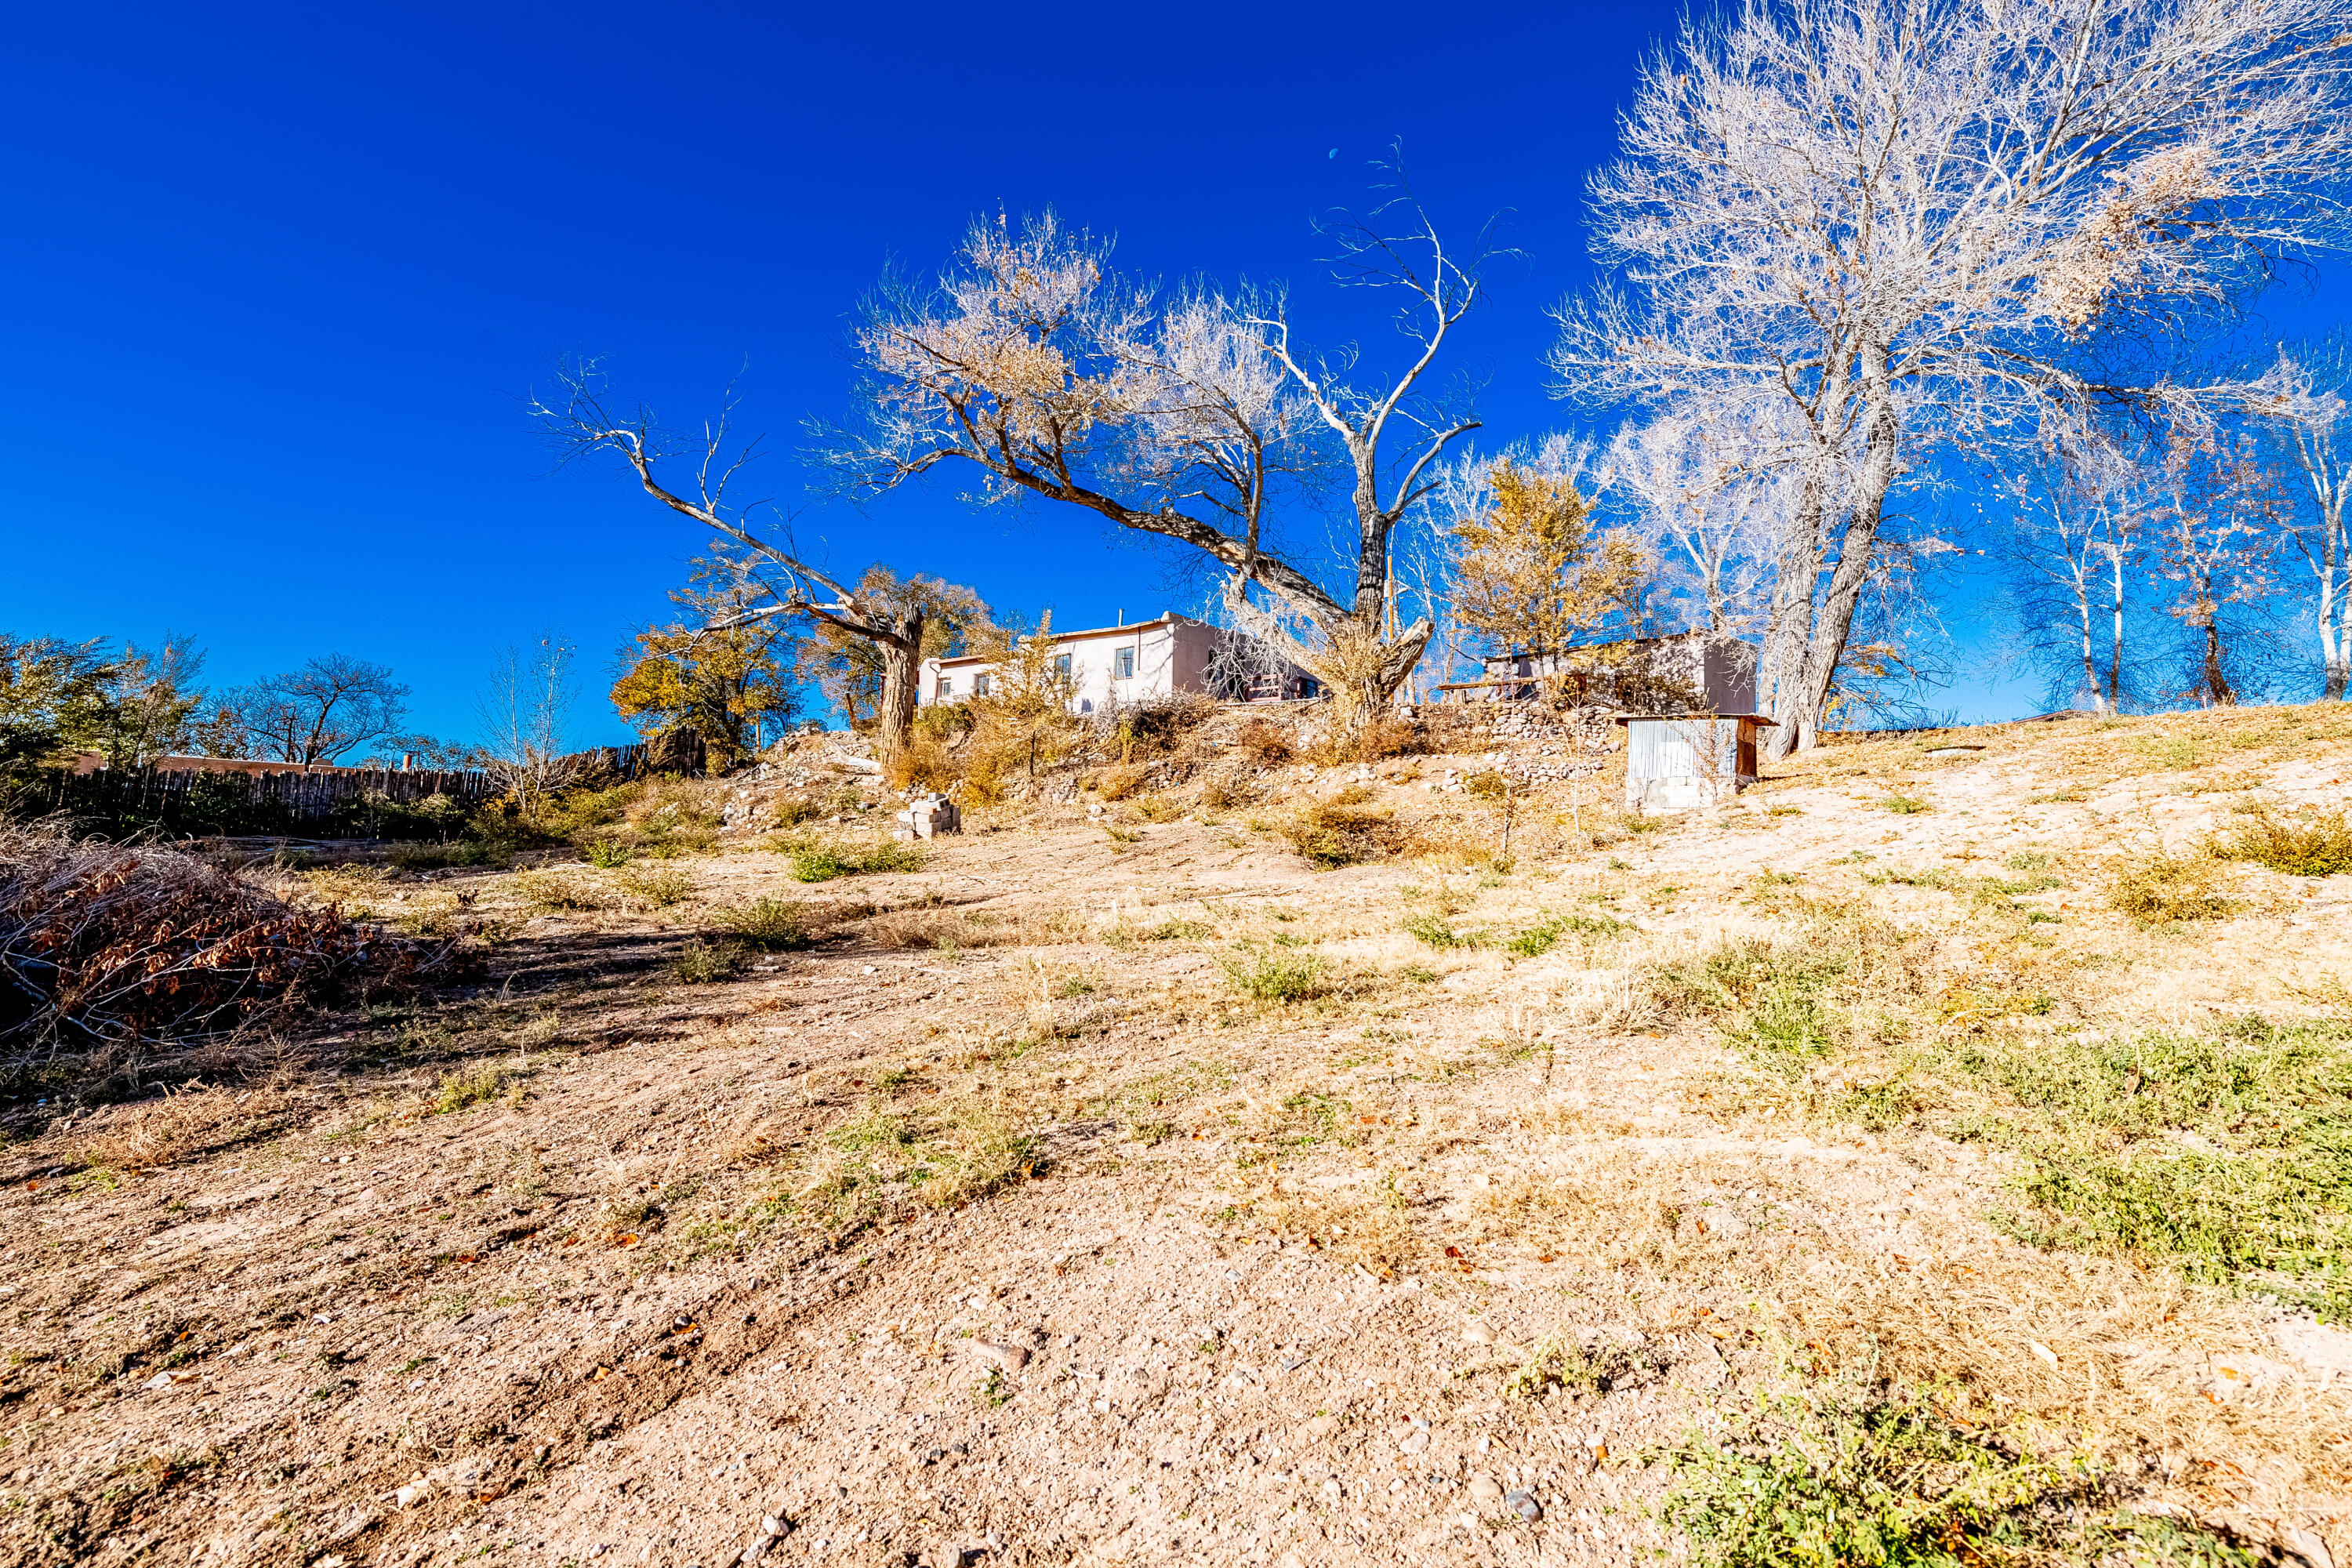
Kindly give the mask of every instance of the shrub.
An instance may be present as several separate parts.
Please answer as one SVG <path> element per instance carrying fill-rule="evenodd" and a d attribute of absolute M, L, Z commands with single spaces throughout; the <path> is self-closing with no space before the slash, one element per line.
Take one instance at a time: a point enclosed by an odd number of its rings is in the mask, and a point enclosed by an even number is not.
<path fill-rule="evenodd" d="M 684 984 L 708 984 L 730 978 L 741 966 L 744 950 L 735 942 L 709 943 L 698 938 L 688 941 L 671 963 L 671 973 Z"/>
<path fill-rule="evenodd" d="M 765 951 L 805 948 L 816 941 L 808 923 L 806 907 L 799 902 L 763 898 L 746 910 L 739 912 L 730 924 L 730 934 L 749 947 Z"/>
<path fill-rule="evenodd" d="M 1295 753 L 1291 737 L 1266 718 L 1260 716 L 1252 718 L 1244 723 L 1234 737 L 1233 746 L 1257 765 L 1265 766 L 1289 761 Z"/>
<path fill-rule="evenodd" d="M 1227 780 L 1213 778 L 1203 784 L 1200 792 L 1200 803 L 1204 807 L 1212 809 L 1224 809 L 1240 803 L 1240 798 Z"/>
<path fill-rule="evenodd" d="M 1897 794 L 1885 796 L 1880 804 L 1886 809 L 1899 815 L 1909 815 L 1920 813 L 1928 809 L 1927 803 L 1922 799 Z"/>
<path fill-rule="evenodd" d="M 628 846 L 606 839 L 599 839 L 589 846 L 585 857 L 591 864 L 601 868 L 616 868 L 628 863 L 633 858 L 633 851 Z"/>
<path fill-rule="evenodd" d="M 1129 798 L 1136 794 L 1149 775 L 1150 768 L 1139 765 L 1105 768 L 1093 782 L 1093 786 L 1103 800 L 1113 802 Z"/>
<path fill-rule="evenodd" d="M 1163 941 L 1197 940 L 1213 936 L 1213 928 L 1201 921 L 1180 919 L 1171 919 L 1141 933 L 1146 940 Z"/>
<path fill-rule="evenodd" d="M 498 1066 L 484 1063 L 458 1069 L 444 1076 L 436 1087 L 433 1101 L 433 1112 L 438 1114 L 452 1113 L 497 1098 L 509 1083 L 506 1072 Z"/>
<path fill-rule="evenodd" d="M 1222 965 L 1232 988 L 1260 1002 L 1291 1002 L 1319 994 L 1329 963 L 1319 954 L 1295 950 L 1269 952 L 1252 952 L 1224 959 Z"/>
<path fill-rule="evenodd" d="M 1318 869 L 1331 869 L 1393 852 L 1402 844 L 1404 836 L 1387 812 L 1364 809 L 1360 802 L 1371 793 L 1361 786 L 1354 786 L 1339 795 L 1318 803 L 1283 823 L 1279 829 L 1295 849 Z"/>
<path fill-rule="evenodd" d="M 2315 877 L 2352 872 L 2352 821 L 2341 808 L 2333 815 L 2283 821 L 2262 810 L 2251 816 L 2214 845 L 2216 853 L 2231 858 L 2256 863 L 2284 874 Z"/>
<path fill-rule="evenodd" d="M 2181 921 L 2226 918 L 2241 905 L 2229 892 L 2221 865 L 2209 855 L 2194 853 L 2176 856 L 2159 852 L 2143 858 L 2117 863 L 2110 874 L 2106 898 L 2110 907 L 2146 925 Z"/>
<path fill-rule="evenodd" d="M 814 883 L 831 880 L 854 869 L 833 845 L 813 844 L 794 847 L 787 851 L 795 879 L 803 883 Z"/>
<path fill-rule="evenodd" d="M 1465 780 L 1465 792 L 1474 797 L 1489 800 L 1502 800 L 1507 793 L 1507 782 L 1500 772 L 1490 769 L 1473 773 Z"/>

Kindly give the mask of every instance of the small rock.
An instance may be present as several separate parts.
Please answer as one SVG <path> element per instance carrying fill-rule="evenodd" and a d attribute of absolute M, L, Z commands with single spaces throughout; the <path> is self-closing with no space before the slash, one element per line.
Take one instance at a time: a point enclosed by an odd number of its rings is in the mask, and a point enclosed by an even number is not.
<path fill-rule="evenodd" d="M 1310 1438 L 1319 1438 L 1329 1435 L 1337 1426 L 1337 1419 L 1328 1415 L 1319 1415 L 1305 1422 L 1305 1429 Z"/>
<path fill-rule="evenodd" d="M 764 1553 L 772 1542 L 772 1538 L 763 1534 L 755 1536 L 739 1554 L 735 1562 L 741 1564 L 750 1564 L 757 1562 Z"/>
<path fill-rule="evenodd" d="M 1031 1353 L 1024 1347 L 977 1341 L 970 1345 L 971 1353 L 976 1358 L 995 1365 L 1007 1373 L 1016 1373 L 1022 1369 Z"/>
<path fill-rule="evenodd" d="M 1543 1509 L 1532 1494 L 1523 1489 L 1508 1492 L 1504 1500 L 1507 1506 L 1529 1523 L 1542 1519 Z"/>
<path fill-rule="evenodd" d="M 405 1509 L 412 1506 L 426 1495 L 427 1489 L 423 1484 L 413 1483 L 401 1487 L 394 1495 L 397 1506 Z"/>
<path fill-rule="evenodd" d="M 1321 1489 L 1323 1495 L 1335 1501 L 1339 1500 L 1343 1494 L 1342 1487 L 1337 1479 L 1330 1479 L 1324 1482 Z"/>
<path fill-rule="evenodd" d="M 1479 1345 L 1491 1344 L 1495 1339 L 1492 1331 L 1483 1324 L 1474 1322 L 1465 1330 L 1463 1337 L 1467 1343 Z"/>
<path fill-rule="evenodd" d="M 146 1381 L 142 1386 L 151 1390 L 167 1388 L 172 1385 L 173 1380 L 170 1373 L 166 1371 L 158 1373 L 155 1376 Z"/>
<path fill-rule="evenodd" d="M 1491 1510 L 1504 1501 L 1504 1489 L 1493 1478 L 1482 1473 L 1470 1478 L 1467 1488 L 1468 1493 L 1482 1508 Z"/>
<path fill-rule="evenodd" d="M 1410 1455 L 1420 1454 L 1428 1448 L 1430 1440 L 1429 1433 L 1425 1430 L 1416 1429 L 1403 1438 L 1399 1447 L 1401 1452 Z"/>
<path fill-rule="evenodd" d="M 942 1542 L 933 1545 L 926 1555 L 927 1568 L 961 1568 L 967 1555 L 966 1549 L 958 1543 Z"/>
<path fill-rule="evenodd" d="M 1391 1495 L 1402 1492 L 1406 1489 L 1407 1483 L 1402 1477 L 1391 1481 L 1388 1489 Z"/>
<path fill-rule="evenodd" d="M 780 1511 L 762 1518 L 760 1528 L 763 1533 L 771 1537 L 780 1537 L 789 1533 L 792 1526 Z"/>

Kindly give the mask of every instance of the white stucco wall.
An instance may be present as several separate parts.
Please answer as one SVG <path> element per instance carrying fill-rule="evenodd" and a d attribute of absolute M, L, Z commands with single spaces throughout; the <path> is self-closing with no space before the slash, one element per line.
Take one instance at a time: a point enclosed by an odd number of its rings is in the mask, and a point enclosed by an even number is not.
<path fill-rule="evenodd" d="M 1206 692 L 1212 655 L 1221 633 L 1213 626 L 1170 614 L 1153 621 L 1109 628 L 1091 628 L 1056 637 L 1056 656 L 1069 658 L 1073 711 L 1092 713 L 1139 701 L 1185 692 Z M 919 675 L 919 700 L 923 704 L 965 700 L 975 695 L 975 679 L 983 674 L 994 675 L 992 666 L 977 658 L 926 660 Z M 1122 651 L 1131 673 L 1120 674 Z"/>

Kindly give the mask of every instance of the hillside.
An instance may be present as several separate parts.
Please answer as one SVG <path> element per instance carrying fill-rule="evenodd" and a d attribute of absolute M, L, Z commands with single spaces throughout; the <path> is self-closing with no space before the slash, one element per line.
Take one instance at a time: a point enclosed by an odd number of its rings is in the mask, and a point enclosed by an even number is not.
<path fill-rule="evenodd" d="M 5 1167 L 5 1556 L 27 1563 L 1622 1563 L 1650 1551 L 1788 1562 L 1807 1535 L 1853 1561 L 1862 1530 L 1958 1561 L 2328 1561 L 2351 1548 L 2352 876 L 2273 869 L 2341 870 L 2352 711 L 2316 707 L 1992 728 L 1840 743 L 1791 761 L 1723 813 L 1629 822 L 1603 732 L 1441 735 L 1452 752 L 1314 767 L 1213 730 L 1185 769 L 1096 766 L 907 855 L 877 855 L 875 793 L 806 764 L 760 785 L 675 784 L 631 818 L 708 825 L 611 868 L 312 868 L 302 895 L 411 929 L 484 928 L 491 969 L 481 987 L 354 1014 L 121 1103 L 16 1106 Z"/>

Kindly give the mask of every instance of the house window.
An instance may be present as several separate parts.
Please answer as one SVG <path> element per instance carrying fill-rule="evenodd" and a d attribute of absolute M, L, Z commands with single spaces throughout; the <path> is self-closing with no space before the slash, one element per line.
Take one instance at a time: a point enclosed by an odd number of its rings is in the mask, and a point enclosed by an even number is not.
<path fill-rule="evenodd" d="M 1066 684 L 1072 680 L 1073 655 L 1064 654 L 1055 658 L 1053 666 L 1055 676 L 1057 680 Z"/>
<path fill-rule="evenodd" d="M 991 675 L 984 672 L 975 675 L 971 694 L 975 697 L 987 697 L 991 690 Z"/>
<path fill-rule="evenodd" d="M 1130 647 L 1121 647 L 1114 651 L 1113 672 L 1114 679 L 1126 679 L 1134 676 L 1135 650 Z"/>
<path fill-rule="evenodd" d="M 954 689 L 953 677 L 941 676 L 938 683 L 937 695 L 938 700 L 944 700 L 951 697 Z"/>

